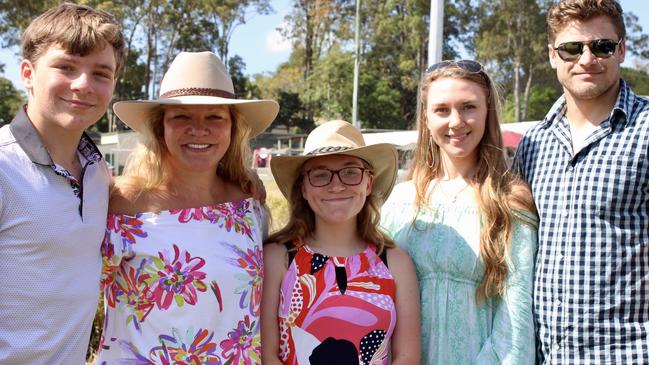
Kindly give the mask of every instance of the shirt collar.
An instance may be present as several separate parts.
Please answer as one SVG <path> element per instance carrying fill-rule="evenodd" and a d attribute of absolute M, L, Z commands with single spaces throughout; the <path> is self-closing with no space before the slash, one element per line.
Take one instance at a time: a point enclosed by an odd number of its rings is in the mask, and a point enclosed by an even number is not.
<path fill-rule="evenodd" d="M 629 112 L 632 108 L 635 99 L 635 95 L 623 79 L 620 79 L 620 89 L 615 103 L 609 117 L 612 123 L 621 122 L 627 124 Z M 565 94 L 563 94 L 553 105 L 542 122 L 542 127 L 547 129 L 556 121 L 561 119 L 565 115 L 567 108 L 565 98 Z"/>
<path fill-rule="evenodd" d="M 30 120 L 26 112 L 26 105 L 18 109 L 19 111 L 10 124 L 10 129 L 16 141 L 33 163 L 44 165 L 53 166 L 54 163 L 49 153 L 40 136 Z M 89 161 L 98 161 L 102 156 L 99 150 L 89 136 L 84 132 L 81 137 L 80 143 L 77 148 L 82 157 Z"/>

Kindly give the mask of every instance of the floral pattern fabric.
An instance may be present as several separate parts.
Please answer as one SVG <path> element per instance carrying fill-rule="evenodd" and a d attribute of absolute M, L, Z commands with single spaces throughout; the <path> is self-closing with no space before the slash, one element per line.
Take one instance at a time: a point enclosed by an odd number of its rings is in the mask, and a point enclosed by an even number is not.
<path fill-rule="evenodd" d="M 305 244 L 298 250 L 282 282 L 278 317 L 280 332 L 280 358 L 286 365 L 313 364 L 342 364 L 387 365 L 389 342 L 396 324 L 395 293 L 395 283 L 387 267 L 375 252 L 375 245 L 368 244 L 364 252 L 348 257 L 328 257 L 315 252 Z"/>
<path fill-rule="evenodd" d="M 239 201 L 217 204 L 204 207 L 137 214 L 133 216 L 109 213 L 105 238 L 102 247 L 103 270 L 101 283 L 106 309 L 106 316 L 98 364 L 192 364 L 247 365 L 260 364 L 260 329 L 259 324 L 261 289 L 263 276 L 262 243 L 266 218 L 260 205 L 251 198 Z"/>
<path fill-rule="evenodd" d="M 484 265 L 479 253 L 480 231 L 480 213 L 475 204 L 460 202 L 434 202 L 417 212 L 415 204 L 415 187 L 411 181 L 396 185 L 382 209 L 382 225 L 391 234 L 398 246 L 405 250 L 413 260 L 420 287 L 422 332 L 422 364 L 458 365 L 469 364 L 535 364 L 535 344 L 534 321 L 532 313 L 532 289 L 534 260 L 537 244 L 537 218 L 523 212 L 514 211 L 514 227 L 507 261 L 509 272 L 506 282 L 505 295 L 500 299 L 491 298 L 482 303 L 476 302 L 476 291 L 484 275 Z"/>

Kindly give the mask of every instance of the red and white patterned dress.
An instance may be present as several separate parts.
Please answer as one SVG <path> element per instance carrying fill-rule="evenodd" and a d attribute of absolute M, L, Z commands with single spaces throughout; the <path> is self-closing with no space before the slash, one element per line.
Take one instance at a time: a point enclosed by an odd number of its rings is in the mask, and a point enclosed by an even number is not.
<path fill-rule="evenodd" d="M 349 257 L 328 257 L 315 252 L 307 245 L 300 247 L 291 262 L 282 282 L 279 310 L 280 346 L 280 358 L 284 364 L 376 364 L 387 365 L 390 339 L 396 324 L 395 293 L 395 282 L 386 265 L 376 253 L 376 247 L 369 243 L 363 252 Z"/>

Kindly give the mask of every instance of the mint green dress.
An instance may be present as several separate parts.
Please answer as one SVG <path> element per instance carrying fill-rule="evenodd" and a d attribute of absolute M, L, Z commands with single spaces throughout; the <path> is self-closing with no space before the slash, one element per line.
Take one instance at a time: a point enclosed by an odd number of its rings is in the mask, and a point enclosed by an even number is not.
<path fill-rule="evenodd" d="M 484 266 L 479 254 L 480 218 L 476 205 L 467 203 L 432 204 L 422 209 L 413 225 L 415 211 L 415 187 L 409 180 L 396 186 L 382 209 L 382 226 L 391 234 L 398 246 L 408 252 L 414 262 L 420 286 L 422 331 L 422 364 L 458 365 L 481 364 L 535 364 L 535 337 L 532 307 L 532 293 L 534 261 L 537 244 L 537 218 L 530 214 L 519 211 L 514 212 L 515 219 L 510 255 L 507 260 L 510 272 L 505 295 L 497 299 L 492 298 L 481 304 L 477 303 L 475 294 L 484 274 Z"/>

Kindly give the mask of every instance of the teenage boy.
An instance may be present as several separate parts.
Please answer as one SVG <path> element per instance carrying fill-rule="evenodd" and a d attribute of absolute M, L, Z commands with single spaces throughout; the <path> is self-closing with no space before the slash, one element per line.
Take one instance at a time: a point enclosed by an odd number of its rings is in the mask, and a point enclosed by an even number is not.
<path fill-rule="evenodd" d="M 108 200 L 109 172 L 100 152 L 83 130 L 97 122 L 107 109 L 123 59 L 124 39 L 118 24 L 110 14 L 87 7 L 66 3 L 49 10 L 34 20 L 23 34 L 23 60 L 21 64 L 21 77 L 28 94 L 27 104 L 17 114 L 11 124 L 0 129 L 0 364 L 84 364 L 93 317 L 96 311 L 101 267 L 100 246 L 104 234 Z"/>
<path fill-rule="evenodd" d="M 621 6 L 614 0 L 561 0 L 548 13 L 549 58 L 564 92 L 543 121 L 526 135 L 517 152 L 522 173 L 531 186 L 540 217 L 539 246 L 536 262 L 534 298 L 541 364 L 649 364 L 649 101 L 634 94 L 620 76 L 620 66 L 626 54 L 625 31 Z"/>

